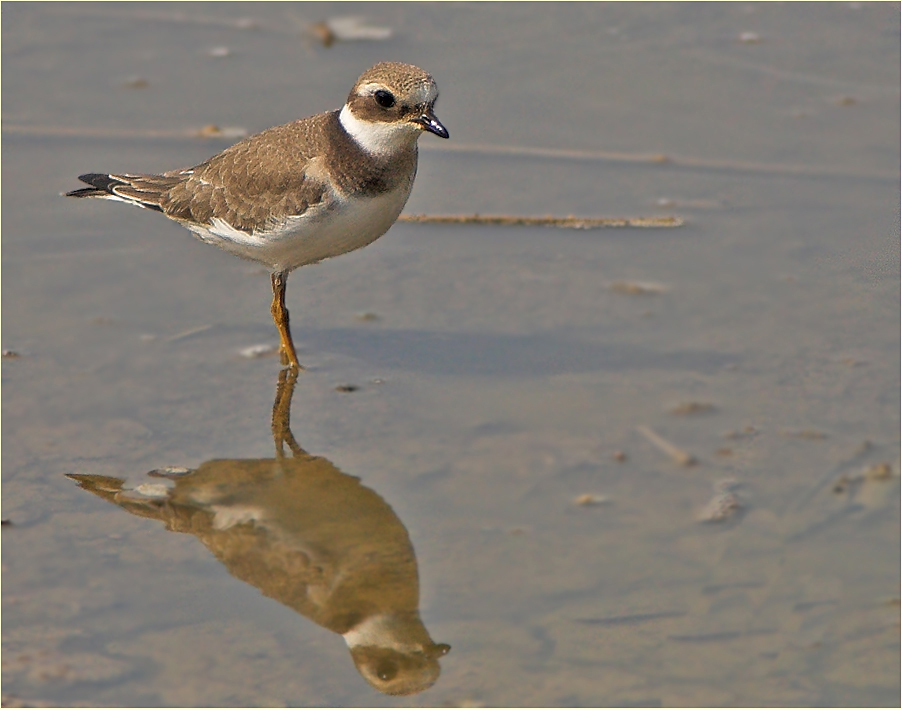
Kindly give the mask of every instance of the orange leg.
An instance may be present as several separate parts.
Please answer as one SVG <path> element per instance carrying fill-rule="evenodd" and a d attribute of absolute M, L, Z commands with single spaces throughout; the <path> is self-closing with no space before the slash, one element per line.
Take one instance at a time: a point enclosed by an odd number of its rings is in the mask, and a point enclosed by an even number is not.
<path fill-rule="evenodd" d="M 304 368 L 299 364 L 295 350 L 289 326 L 289 313 L 285 305 L 285 288 L 287 273 L 280 272 L 271 274 L 273 297 L 271 308 L 272 317 L 278 329 L 280 337 L 280 359 L 282 364 L 291 366 L 300 370 Z"/>
<path fill-rule="evenodd" d="M 307 454 L 297 442 L 290 429 L 290 417 L 291 401 L 299 372 L 296 367 L 287 367 L 280 371 L 272 416 L 272 429 L 276 450 L 276 458 L 282 460 L 285 456 L 283 447 L 287 444 L 294 457 L 300 457 Z"/>

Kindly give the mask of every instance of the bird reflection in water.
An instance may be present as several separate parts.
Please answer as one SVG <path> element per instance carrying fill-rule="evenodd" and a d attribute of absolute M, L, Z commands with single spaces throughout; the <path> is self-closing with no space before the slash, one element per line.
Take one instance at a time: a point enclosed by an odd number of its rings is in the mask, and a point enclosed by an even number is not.
<path fill-rule="evenodd" d="M 194 534 L 223 563 L 231 574 L 320 625 L 344 637 L 358 671 L 376 689 L 392 696 L 419 693 L 434 684 L 440 673 L 438 659 L 450 650 L 450 645 L 434 643 L 419 616 L 419 588 L 416 558 L 405 526 L 381 497 L 323 458 L 310 455 L 299 446 L 290 430 L 290 405 L 298 370 L 286 369 L 281 372 L 271 421 L 277 456 L 272 459 L 228 459 L 207 461 L 194 470 L 168 469 L 149 472 L 153 480 L 132 490 L 124 489 L 124 480 L 96 475 L 68 475 L 83 488 L 136 515 L 161 520 L 170 531 Z"/>

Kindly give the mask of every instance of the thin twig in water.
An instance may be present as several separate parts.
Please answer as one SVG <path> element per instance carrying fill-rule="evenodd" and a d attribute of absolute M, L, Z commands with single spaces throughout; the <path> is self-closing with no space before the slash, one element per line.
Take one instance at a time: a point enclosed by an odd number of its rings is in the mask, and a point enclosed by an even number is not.
<path fill-rule="evenodd" d="M 229 127 L 221 128 L 211 125 L 191 130 L 112 129 L 108 128 L 93 128 L 70 126 L 39 126 L 12 124 L 4 124 L 1 132 L 6 133 L 55 137 L 87 137 L 92 138 L 170 140 L 191 140 L 212 138 L 228 140 L 237 140 L 245 137 L 249 134 L 245 129 L 238 127 Z"/>
<path fill-rule="evenodd" d="M 653 445 L 673 459 L 678 465 L 689 466 L 697 464 L 697 460 L 691 453 L 679 448 L 663 438 L 646 426 L 637 426 L 637 430 L 650 441 Z"/>
<path fill-rule="evenodd" d="M 403 214 L 398 218 L 398 222 L 445 224 L 469 224 L 515 226 L 544 226 L 579 229 L 614 228 L 674 228 L 684 225 L 684 220 L 671 216 L 631 218 L 583 218 L 571 216 L 563 217 L 528 217 L 509 215 L 409 215 Z"/>
<path fill-rule="evenodd" d="M 166 342 L 172 343 L 212 329 L 215 326 L 212 324 L 208 324 L 189 329 L 173 335 L 166 338 Z"/>
<path fill-rule="evenodd" d="M 797 164 L 758 163 L 734 160 L 720 160 L 659 153 L 630 153 L 502 145 L 456 143 L 439 145 L 425 144 L 419 148 L 426 152 L 444 152 L 473 153 L 483 155 L 502 155 L 597 162 L 661 165 L 712 172 L 724 171 L 742 174 L 750 174 L 825 177 L 840 177 L 870 179 L 885 181 L 898 179 L 898 175 L 868 170 L 859 170 L 842 167 L 821 167 Z"/>

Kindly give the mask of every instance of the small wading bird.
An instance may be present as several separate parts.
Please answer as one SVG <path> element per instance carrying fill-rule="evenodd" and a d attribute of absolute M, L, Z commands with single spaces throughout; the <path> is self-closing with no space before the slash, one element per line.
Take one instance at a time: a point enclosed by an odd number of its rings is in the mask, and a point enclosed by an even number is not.
<path fill-rule="evenodd" d="M 67 196 L 117 200 L 160 212 L 193 232 L 200 239 L 270 268 L 273 297 L 271 312 L 279 332 L 281 363 L 299 368 L 285 304 L 285 285 L 289 271 L 361 248 L 383 235 L 399 216 L 411 192 L 417 168 L 417 140 L 424 130 L 446 139 L 450 135 L 433 113 L 438 90 L 432 77 L 416 66 L 386 62 L 375 65 L 357 80 L 343 108 L 275 127 L 245 139 L 199 165 L 157 175 L 88 173 L 78 178 L 92 187 L 67 192 Z"/>

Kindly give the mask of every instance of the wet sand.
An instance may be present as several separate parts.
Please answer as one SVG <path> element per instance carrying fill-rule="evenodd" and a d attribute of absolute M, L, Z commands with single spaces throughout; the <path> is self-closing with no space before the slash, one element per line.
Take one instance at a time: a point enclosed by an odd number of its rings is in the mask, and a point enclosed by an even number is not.
<path fill-rule="evenodd" d="M 4 705 L 141 706 L 529 706 L 898 705 L 899 682 L 899 9 L 891 4 L 708 5 L 76 4 L 8 4 L 3 11 L 2 371 L 3 685 Z M 208 124 L 256 130 L 340 105 L 361 70 L 385 58 L 417 63 L 434 74 L 442 91 L 437 113 L 452 134 L 448 147 L 425 136 L 409 213 L 600 217 L 681 216 L 683 228 L 574 231 L 545 228 L 400 224 L 368 248 L 292 274 L 287 291 L 295 340 L 305 367 L 294 392 L 290 429 L 302 449 L 383 499 L 409 534 L 419 578 L 419 617 L 432 640 L 452 646 L 431 689 L 405 698 L 382 695 L 363 680 L 340 636 L 222 564 L 199 537 L 86 493 L 65 475 L 93 475 L 131 487 L 161 483 L 147 471 L 274 457 L 271 417 L 280 369 L 276 357 L 247 358 L 245 348 L 276 344 L 265 271 L 198 242 L 158 215 L 107 203 L 86 204 L 60 198 L 88 170 L 156 171 L 197 163 L 235 140 L 185 137 Z M 327 49 L 304 37 L 309 23 L 353 14 L 393 33 L 384 41 L 339 41 Z M 641 433 L 643 427 L 694 459 L 688 466 Z M 312 560 L 340 552 L 309 549 L 310 531 L 298 554 Z M 237 519 L 240 529 L 263 529 L 262 522 Z M 611 159 L 600 152 L 653 158 Z"/>

